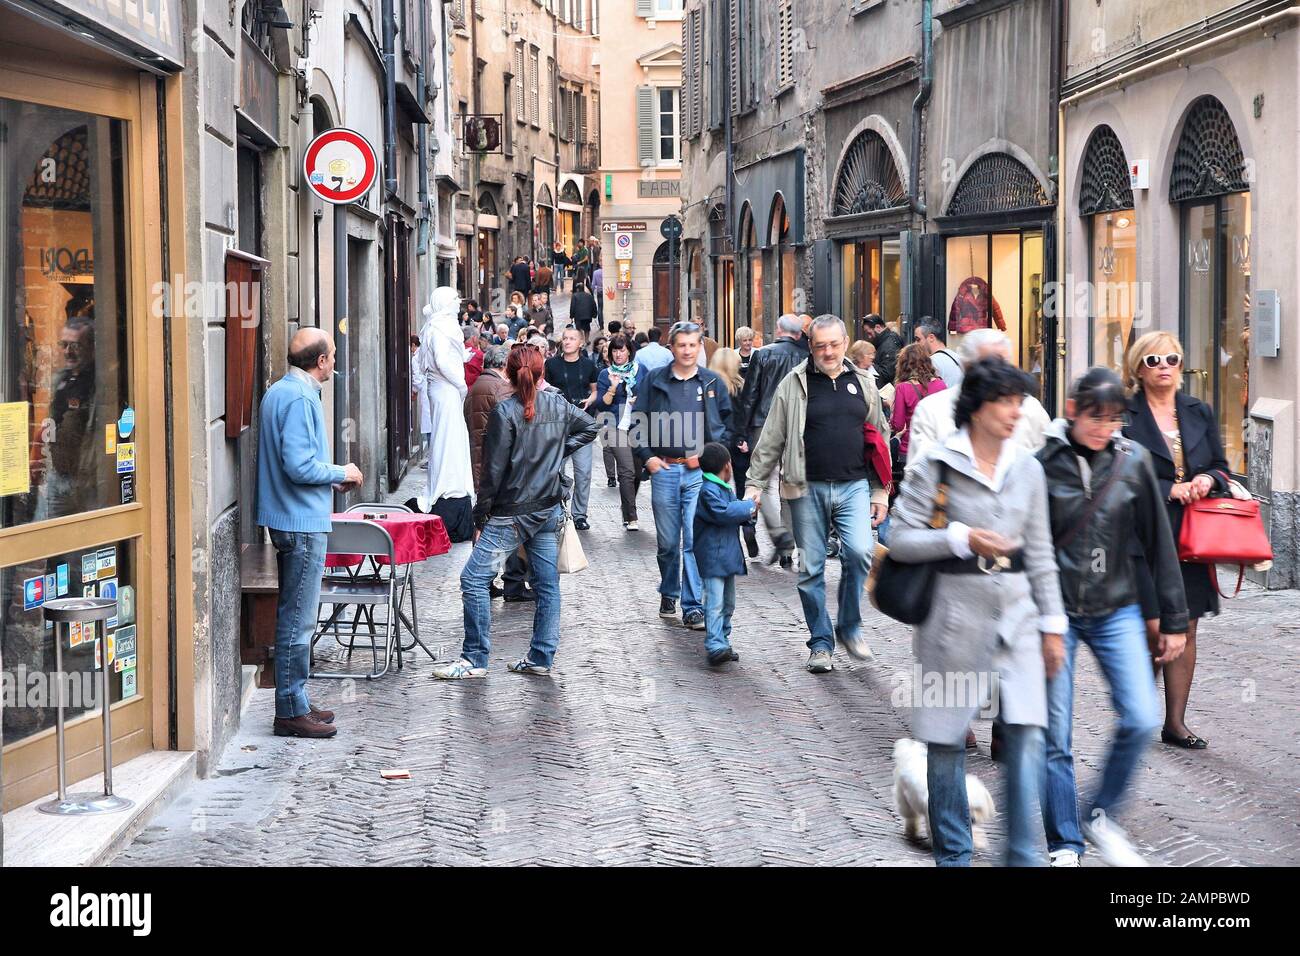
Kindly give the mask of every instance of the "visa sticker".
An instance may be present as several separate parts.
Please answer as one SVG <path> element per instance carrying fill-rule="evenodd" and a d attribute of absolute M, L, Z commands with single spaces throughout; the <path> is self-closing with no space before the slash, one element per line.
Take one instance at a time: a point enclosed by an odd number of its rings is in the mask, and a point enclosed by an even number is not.
<path fill-rule="evenodd" d="M 68 593 L 70 581 L 70 570 L 68 564 L 59 564 L 56 569 L 56 593 L 58 597 L 63 597 Z"/>
<path fill-rule="evenodd" d="M 100 579 L 116 577 L 116 547 L 108 547 L 96 551 L 96 577 Z"/>
<path fill-rule="evenodd" d="M 130 437 L 133 432 L 135 426 L 136 420 L 134 409 L 129 406 L 124 409 L 120 418 L 117 424 L 117 429 L 122 439 L 126 439 Z"/>

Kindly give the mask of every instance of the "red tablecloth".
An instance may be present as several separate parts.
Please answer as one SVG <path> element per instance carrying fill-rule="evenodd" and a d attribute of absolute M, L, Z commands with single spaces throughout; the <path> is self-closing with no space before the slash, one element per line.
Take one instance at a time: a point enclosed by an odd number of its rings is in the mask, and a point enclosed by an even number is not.
<path fill-rule="evenodd" d="M 398 564 L 418 563 L 430 557 L 449 553 L 451 542 L 441 517 L 434 515 L 398 512 L 385 515 L 372 521 L 385 529 L 393 539 L 395 559 Z M 348 567 L 361 563 L 361 555 L 327 554 L 326 567 Z M 331 516 L 336 521 L 365 520 L 361 511 Z M 382 563 L 386 563 L 386 559 L 377 559 Z"/>

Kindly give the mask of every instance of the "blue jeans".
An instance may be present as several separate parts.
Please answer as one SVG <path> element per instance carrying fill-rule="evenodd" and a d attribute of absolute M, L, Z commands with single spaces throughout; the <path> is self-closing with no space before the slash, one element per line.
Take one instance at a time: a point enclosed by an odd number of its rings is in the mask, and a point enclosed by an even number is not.
<path fill-rule="evenodd" d="M 841 637 L 857 638 L 861 628 L 860 600 L 867 576 L 873 544 L 869 482 L 865 479 L 848 482 L 809 482 L 804 496 L 790 500 L 794 535 L 800 551 L 801 565 L 797 588 L 811 637 L 806 644 L 812 651 L 834 652 L 836 632 Z M 833 634 L 830 618 L 825 606 L 825 570 L 827 538 L 832 525 L 839 535 L 841 574 L 838 592 L 836 630 Z"/>
<path fill-rule="evenodd" d="M 702 586 L 693 551 L 693 528 L 696 506 L 702 482 L 702 472 L 698 469 L 690 469 L 682 464 L 664 466 L 651 477 L 652 494 L 651 501 L 656 528 L 657 558 L 660 575 L 659 593 L 664 597 L 681 600 L 682 612 L 702 611 L 701 594 Z"/>
<path fill-rule="evenodd" d="M 1108 615 L 1093 617 L 1071 616 L 1069 629 L 1064 638 L 1065 660 L 1060 672 L 1047 684 L 1049 723 L 1046 739 L 1046 759 L 1043 792 L 1043 820 L 1049 851 L 1069 849 L 1083 855 L 1084 843 L 1080 828 L 1072 748 L 1073 675 L 1077 648 L 1081 640 L 1091 648 L 1106 678 L 1119 720 L 1097 791 L 1087 808 L 1088 820 L 1099 812 L 1112 816 L 1122 800 L 1124 792 L 1153 731 L 1161 724 L 1143 616 L 1138 605 L 1129 605 Z"/>
<path fill-rule="evenodd" d="M 712 655 L 730 647 L 731 622 L 735 607 L 735 575 L 724 577 L 706 577 L 702 578 L 706 629 L 705 648 L 706 654 Z"/>
<path fill-rule="evenodd" d="M 593 463 L 593 443 L 589 443 L 576 450 L 566 461 L 571 462 L 574 485 L 572 495 L 570 511 L 574 519 L 587 519 Z"/>
<path fill-rule="evenodd" d="M 279 590 L 277 605 L 275 657 L 275 717 L 289 719 L 306 715 L 311 710 L 305 688 L 310 671 L 310 643 L 316 627 L 328 534 L 320 532 L 288 532 L 271 529 L 269 535 L 276 550 Z"/>
<path fill-rule="evenodd" d="M 1007 832 L 1006 866 L 1040 866 L 1043 859 L 1037 843 L 1036 823 L 1038 795 L 1042 771 L 1043 738 L 1041 728 L 1035 726 L 1003 724 L 1005 794 L 1003 809 Z M 934 859 L 938 867 L 969 866 L 972 852 L 972 836 L 965 780 L 965 745 L 945 746 L 930 743 L 928 747 L 927 774 L 929 794 L 929 821 Z"/>
<path fill-rule="evenodd" d="M 491 517 L 484 527 L 460 576 L 465 632 L 462 656 L 475 667 L 487 667 L 490 653 L 491 611 L 489 585 L 522 543 L 527 554 L 529 579 L 536 596 L 532 639 L 527 657 L 530 663 L 550 668 L 558 647 L 561 600 L 557 566 L 559 533 L 563 520 L 563 508 L 557 505 L 552 514 L 535 536 L 523 541 L 513 518 Z"/>

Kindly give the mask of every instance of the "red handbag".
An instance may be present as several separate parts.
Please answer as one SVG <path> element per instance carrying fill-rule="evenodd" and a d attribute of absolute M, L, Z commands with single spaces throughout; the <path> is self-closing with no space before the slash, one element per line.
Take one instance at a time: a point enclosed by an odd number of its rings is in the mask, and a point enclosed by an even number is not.
<path fill-rule="evenodd" d="M 1178 544 L 1179 559 L 1185 562 L 1206 564 L 1213 584 L 1222 597 L 1227 597 L 1219 591 L 1215 565 L 1221 563 L 1239 565 L 1239 576 L 1233 596 L 1240 592 L 1246 566 L 1273 561 L 1273 551 L 1260 514 L 1257 500 L 1241 500 L 1229 497 L 1211 497 L 1189 503 L 1184 509 Z"/>

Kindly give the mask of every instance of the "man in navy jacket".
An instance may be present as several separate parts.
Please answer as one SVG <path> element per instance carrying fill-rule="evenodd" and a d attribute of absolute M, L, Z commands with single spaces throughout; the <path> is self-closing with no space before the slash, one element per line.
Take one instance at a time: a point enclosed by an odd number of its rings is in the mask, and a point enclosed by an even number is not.
<path fill-rule="evenodd" d="M 682 624 L 697 631 L 705 629 L 700 579 L 693 552 L 693 524 L 702 478 L 698 456 L 709 441 L 727 445 L 730 433 L 731 403 L 726 385 L 717 374 L 697 365 L 702 339 L 701 326 L 691 322 L 677 322 L 668 332 L 673 363 L 649 372 L 639 383 L 629 436 L 634 445 L 636 457 L 650 475 L 657 539 L 661 597 L 660 618 L 675 620 L 677 599 L 682 599 Z"/>

